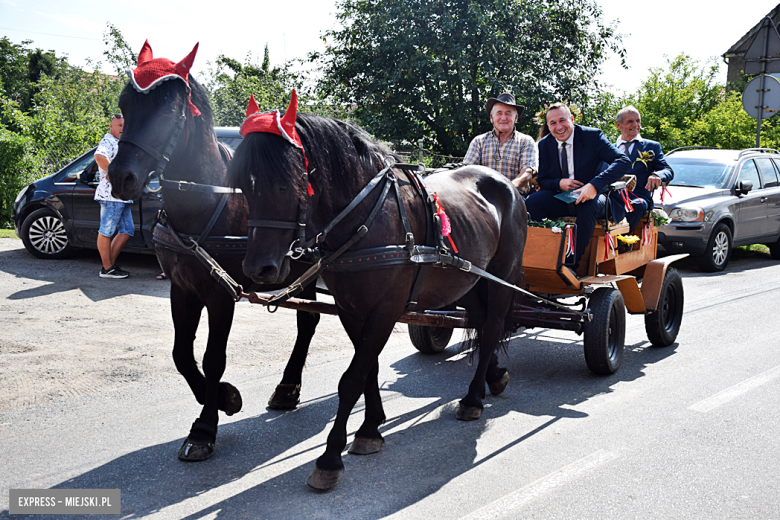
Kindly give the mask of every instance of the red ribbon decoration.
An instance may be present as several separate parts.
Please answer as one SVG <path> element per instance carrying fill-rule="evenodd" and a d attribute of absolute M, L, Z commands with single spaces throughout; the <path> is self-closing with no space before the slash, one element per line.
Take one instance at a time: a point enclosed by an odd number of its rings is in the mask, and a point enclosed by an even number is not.
<path fill-rule="evenodd" d="M 644 227 L 643 230 L 643 240 L 642 244 L 644 245 L 648 245 L 652 244 L 652 239 L 653 235 L 651 225 L 649 221 Z"/>
<path fill-rule="evenodd" d="M 455 245 L 451 237 L 451 225 L 449 219 L 440 203 L 440 201 L 436 192 L 434 192 L 434 199 L 436 207 L 436 213 L 440 218 L 442 230 L 442 235 L 447 238 L 455 253 L 458 253 L 458 250 Z"/>
<path fill-rule="evenodd" d="M 571 255 L 575 255 L 574 246 L 574 236 L 572 227 L 568 226 L 567 225 L 566 230 L 567 245 L 565 251 L 565 256 Z"/>
<path fill-rule="evenodd" d="M 663 205 L 664 201 L 664 195 L 665 193 L 669 195 L 669 197 L 672 197 L 672 195 L 667 188 L 666 185 L 662 185 L 662 189 L 660 198 Z"/>
<path fill-rule="evenodd" d="M 634 210 L 632 205 L 631 205 L 629 193 L 630 193 L 628 189 L 624 188 L 625 189 L 620 190 L 620 194 L 622 199 L 623 199 L 625 210 L 628 212 L 633 212 Z"/>
<path fill-rule="evenodd" d="M 604 259 L 605 261 L 609 259 L 610 253 L 614 254 L 615 250 L 614 240 L 608 231 L 605 235 L 605 255 Z"/>

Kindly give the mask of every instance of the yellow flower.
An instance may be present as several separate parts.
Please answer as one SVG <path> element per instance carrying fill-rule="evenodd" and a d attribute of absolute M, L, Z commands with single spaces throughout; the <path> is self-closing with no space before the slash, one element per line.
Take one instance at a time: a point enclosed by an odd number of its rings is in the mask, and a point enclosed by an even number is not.
<path fill-rule="evenodd" d="M 633 244 L 638 242 L 639 241 L 639 237 L 635 235 L 618 235 L 617 238 L 620 241 L 626 244 Z"/>
<path fill-rule="evenodd" d="M 633 169 L 635 162 L 640 162 L 644 164 L 649 169 L 649 164 L 654 158 L 654 152 L 650 151 L 644 151 L 639 153 L 639 155 L 632 164 Z"/>

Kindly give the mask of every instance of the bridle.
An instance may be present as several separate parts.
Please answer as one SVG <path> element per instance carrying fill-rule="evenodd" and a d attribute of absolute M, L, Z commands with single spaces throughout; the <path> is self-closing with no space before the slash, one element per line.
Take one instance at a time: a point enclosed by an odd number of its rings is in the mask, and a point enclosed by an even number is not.
<path fill-rule="evenodd" d="M 142 189 L 147 188 L 151 193 L 156 193 L 160 191 L 164 182 L 166 182 L 162 176 L 164 170 L 169 163 L 170 157 L 178 142 L 179 137 L 187 121 L 187 106 L 186 104 L 182 106 L 181 112 L 177 118 L 173 129 L 165 146 L 160 150 L 153 146 L 141 140 L 126 138 L 124 133 L 119 143 L 128 143 L 138 148 L 156 160 L 156 168 L 148 173 L 143 184 Z M 160 187 L 156 189 L 148 188 L 149 182 L 156 177 L 160 177 Z"/>

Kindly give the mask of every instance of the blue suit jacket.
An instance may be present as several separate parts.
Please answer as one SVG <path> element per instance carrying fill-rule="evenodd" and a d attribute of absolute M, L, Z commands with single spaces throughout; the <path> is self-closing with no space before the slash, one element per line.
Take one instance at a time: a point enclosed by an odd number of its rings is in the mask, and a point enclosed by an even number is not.
<path fill-rule="evenodd" d="M 633 192 L 636 195 L 644 199 L 650 203 L 649 207 L 652 208 L 652 195 L 650 191 L 645 189 L 648 179 L 651 174 L 657 175 L 663 183 L 669 183 L 673 178 L 674 174 L 672 169 L 665 160 L 660 143 L 643 138 L 635 143 L 628 158 L 633 165 L 631 169 L 628 173 L 637 177 L 637 185 Z M 639 153 L 647 151 L 654 153 L 653 160 L 646 165 L 636 160 L 639 156 Z"/>
<path fill-rule="evenodd" d="M 574 125 L 574 131 L 573 156 L 575 179 L 585 184 L 590 183 L 596 188 L 598 192 L 602 192 L 607 186 L 623 177 L 631 168 L 631 164 L 627 156 L 613 145 L 599 129 Z M 553 191 L 557 193 L 561 192 L 559 181 L 563 178 L 560 164 L 557 140 L 550 134 L 538 142 L 539 154 L 538 182 L 541 189 Z M 608 167 L 602 171 L 601 167 L 602 163 L 608 163 Z"/>

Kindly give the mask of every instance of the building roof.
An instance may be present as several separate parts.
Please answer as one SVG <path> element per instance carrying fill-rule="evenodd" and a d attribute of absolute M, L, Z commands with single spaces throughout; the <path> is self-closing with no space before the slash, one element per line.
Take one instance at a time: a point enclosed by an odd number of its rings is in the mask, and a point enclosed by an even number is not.
<path fill-rule="evenodd" d="M 760 28 L 763 21 L 767 16 L 771 18 L 776 27 L 780 24 L 780 3 L 775 8 L 770 11 L 767 15 L 761 18 L 755 26 L 754 26 L 728 50 L 723 55 L 724 57 L 739 56 L 743 56 L 748 49 Z"/>

